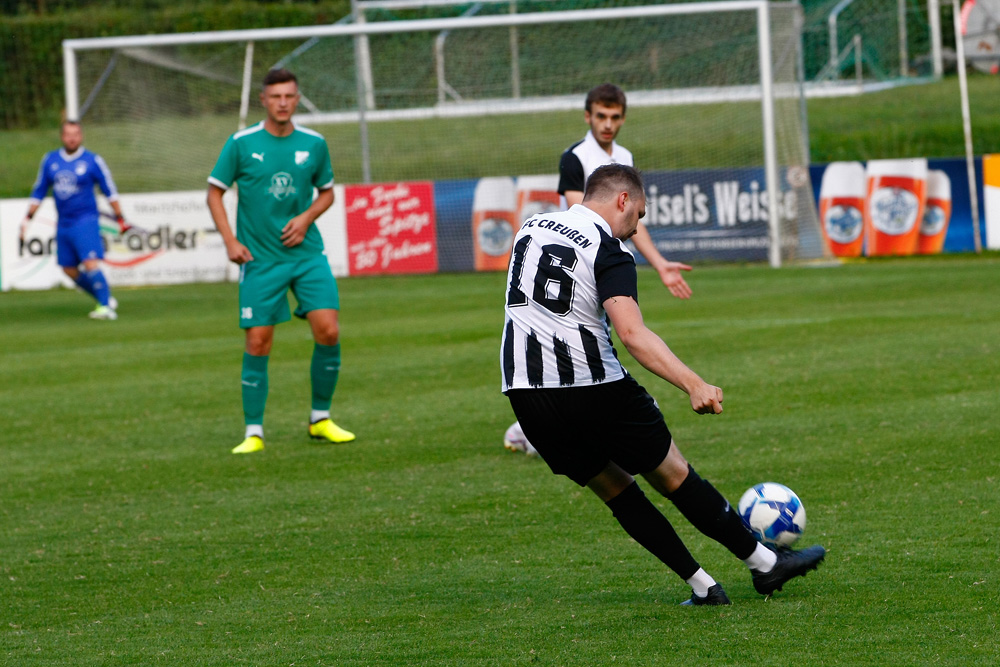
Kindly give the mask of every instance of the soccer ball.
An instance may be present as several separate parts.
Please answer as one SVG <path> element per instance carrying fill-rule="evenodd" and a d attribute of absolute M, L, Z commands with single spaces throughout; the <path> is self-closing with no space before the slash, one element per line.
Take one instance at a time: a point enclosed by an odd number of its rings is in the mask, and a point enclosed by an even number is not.
<path fill-rule="evenodd" d="M 538 453 L 525 436 L 518 422 L 514 422 L 506 431 L 504 435 L 503 444 L 506 449 L 513 452 L 522 452 L 531 457 L 537 457 Z"/>
<path fill-rule="evenodd" d="M 801 535 L 806 525 L 806 514 L 800 499 L 791 489 L 779 483 L 765 482 L 754 486 L 745 492 L 738 503 L 738 512 L 744 523 L 759 541 L 767 545 L 785 547 L 792 545 Z"/>

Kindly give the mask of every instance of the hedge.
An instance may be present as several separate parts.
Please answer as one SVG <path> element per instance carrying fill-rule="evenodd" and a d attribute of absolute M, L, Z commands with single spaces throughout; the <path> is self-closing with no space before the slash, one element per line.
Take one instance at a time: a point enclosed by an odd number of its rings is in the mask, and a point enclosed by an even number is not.
<path fill-rule="evenodd" d="M 62 109 L 64 84 L 61 41 L 65 39 L 111 36 L 317 25 L 333 23 L 350 11 L 350 0 L 333 0 L 314 4 L 269 4 L 238 2 L 195 8 L 182 6 L 158 11 L 124 8 L 94 8 L 48 16 L 25 15 L 0 18 L 0 108 L 0 128 L 7 129 L 35 127 L 58 120 Z"/>

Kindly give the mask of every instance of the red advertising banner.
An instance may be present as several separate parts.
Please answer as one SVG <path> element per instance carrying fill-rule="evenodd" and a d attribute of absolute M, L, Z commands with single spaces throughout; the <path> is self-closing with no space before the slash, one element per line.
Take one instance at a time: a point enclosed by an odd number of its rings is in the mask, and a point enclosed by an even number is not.
<path fill-rule="evenodd" d="M 349 275 L 382 274 L 425 273 L 437 272 L 438 267 L 436 229 L 432 182 L 403 182 L 372 185 L 345 186 L 345 204 Z"/>

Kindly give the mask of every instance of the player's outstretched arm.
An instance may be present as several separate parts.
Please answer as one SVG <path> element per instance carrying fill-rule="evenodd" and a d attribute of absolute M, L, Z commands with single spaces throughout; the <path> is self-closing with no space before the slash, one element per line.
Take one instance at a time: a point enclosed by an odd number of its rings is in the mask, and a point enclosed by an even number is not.
<path fill-rule="evenodd" d="M 293 247 L 302 243 L 310 226 L 314 223 L 316 219 L 332 205 L 334 201 L 333 189 L 329 188 L 319 191 L 316 198 L 304 212 L 294 217 L 284 226 L 280 237 L 283 244 L 287 247 Z"/>
<path fill-rule="evenodd" d="M 608 298 L 603 305 L 620 339 L 628 351 L 643 367 L 686 392 L 689 396 L 692 409 L 699 414 L 718 414 L 722 412 L 723 394 L 721 388 L 708 384 L 676 357 L 663 340 L 644 325 L 640 309 L 636 301 L 627 295 Z"/>
<path fill-rule="evenodd" d="M 692 291 L 680 271 L 691 271 L 692 267 L 682 263 L 669 261 L 662 256 L 656 247 L 646 227 L 640 222 L 632 239 L 637 249 L 647 261 L 658 273 L 663 283 L 674 296 L 681 299 L 687 299 L 691 297 Z"/>
<path fill-rule="evenodd" d="M 207 204 L 215 225 L 223 239 L 229 260 L 237 264 L 243 264 L 254 259 L 248 248 L 238 241 L 233 233 L 228 221 L 228 217 L 223 202 L 224 190 L 213 184 L 208 185 Z"/>

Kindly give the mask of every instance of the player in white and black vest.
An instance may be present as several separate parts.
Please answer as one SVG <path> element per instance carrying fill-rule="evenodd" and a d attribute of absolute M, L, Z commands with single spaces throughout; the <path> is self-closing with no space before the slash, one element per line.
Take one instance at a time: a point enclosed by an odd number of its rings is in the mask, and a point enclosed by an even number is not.
<path fill-rule="evenodd" d="M 592 88 L 586 96 L 584 119 L 589 127 L 588 135 L 564 151 L 560 157 L 558 193 L 565 199 L 567 208 L 582 201 L 586 180 L 597 167 L 612 163 L 635 166 L 632 153 L 615 141 L 625 121 L 627 108 L 626 96 L 621 88 L 608 82 Z M 682 275 L 682 271 L 691 271 L 692 267 L 683 263 L 669 261 L 661 255 L 645 226 L 641 222 L 632 240 L 635 247 L 660 276 L 662 282 L 676 298 L 689 299 L 693 292 Z"/>
<path fill-rule="evenodd" d="M 638 302 L 635 262 L 623 241 L 632 236 L 646 208 L 642 180 L 635 168 L 614 164 L 596 168 L 587 183 L 583 203 L 563 212 L 543 213 L 529 218 L 517 233 L 508 274 L 501 362 L 502 386 L 526 436 L 555 474 L 563 474 L 602 498 L 626 532 L 692 586 L 692 595 L 684 604 L 730 604 L 725 591 L 694 559 L 670 524 L 642 492 L 633 476 L 640 475 L 658 492 L 670 499 L 694 526 L 723 545 L 750 567 L 755 590 L 766 596 L 781 588 L 786 581 L 815 568 L 825 555 L 824 547 L 814 546 L 800 551 L 772 550 L 757 542 L 725 498 L 690 466 L 677 447 L 654 400 L 626 371 L 618 360 L 611 340 L 609 321 L 632 356 L 647 369 L 689 394 L 692 410 L 703 415 L 722 413 L 723 390 L 704 381 L 672 353 L 666 344 L 644 325 Z"/>

